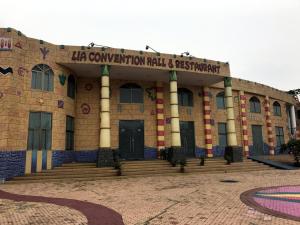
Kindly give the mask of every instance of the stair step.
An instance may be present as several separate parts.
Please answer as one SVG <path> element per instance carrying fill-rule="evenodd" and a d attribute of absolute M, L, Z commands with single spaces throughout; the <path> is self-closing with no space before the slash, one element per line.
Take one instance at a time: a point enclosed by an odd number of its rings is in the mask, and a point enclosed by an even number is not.
<path fill-rule="evenodd" d="M 58 179 L 73 178 L 90 177 L 99 177 L 112 176 L 116 176 L 116 172 L 113 172 L 109 174 L 98 173 L 94 174 L 76 174 L 60 175 L 56 175 L 40 176 L 39 174 L 32 176 L 15 177 L 13 180 L 28 180 L 45 179 Z"/>
<path fill-rule="evenodd" d="M 88 171 L 82 170 L 84 171 L 80 171 L 80 173 L 74 173 L 74 171 L 68 171 L 52 172 L 43 172 L 29 175 L 25 175 L 25 177 L 36 176 L 48 176 L 61 175 L 65 175 L 80 174 L 109 174 L 114 173 L 118 170 L 103 170 L 105 171 L 99 170 L 92 170 L 94 171 L 86 170 Z"/>
<path fill-rule="evenodd" d="M 169 164 L 159 165 L 129 165 L 125 164 L 125 165 L 123 164 L 121 165 L 122 169 L 129 168 L 134 168 L 132 169 L 137 168 L 135 169 L 144 168 L 162 168 L 171 167 L 171 164 L 167 163 Z"/>
<path fill-rule="evenodd" d="M 67 177 L 63 179 L 51 179 L 53 178 L 46 179 L 24 180 L 13 180 L 7 181 L 7 184 L 16 184 L 29 183 L 33 183 L 44 182 L 42 183 L 49 182 L 59 182 L 63 181 L 64 182 L 68 181 L 72 182 L 77 181 L 86 181 L 103 180 L 110 180 L 115 179 L 121 176 L 112 175 L 114 176 L 93 177 L 85 177 L 71 178 Z"/>
<path fill-rule="evenodd" d="M 84 166 L 82 167 L 87 166 L 92 166 L 96 167 L 96 163 L 65 163 L 60 166 L 62 167 L 79 167 Z"/>
<path fill-rule="evenodd" d="M 47 173 L 55 172 L 70 171 L 78 172 L 79 171 L 95 171 L 100 169 L 104 171 L 106 170 L 110 170 L 113 168 L 111 167 L 105 167 L 101 168 L 95 167 L 89 167 L 87 168 L 55 168 L 51 170 L 45 170 L 42 172 L 49 172 Z"/>
<path fill-rule="evenodd" d="M 272 170 L 272 168 L 268 168 L 268 167 L 266 168 L 251 168 L 240 170 L 242 169 L 234 168 L 229 169 L 227 168 L 221 169 L 221 168 L 213 170 L 190 170 L 186 169 L 185 171 L 188 173 L 210 173 L 214 174 L 212 173 L 224 172 L 228 173 L 233 172 L 246 172 L 257 171 Z"/>

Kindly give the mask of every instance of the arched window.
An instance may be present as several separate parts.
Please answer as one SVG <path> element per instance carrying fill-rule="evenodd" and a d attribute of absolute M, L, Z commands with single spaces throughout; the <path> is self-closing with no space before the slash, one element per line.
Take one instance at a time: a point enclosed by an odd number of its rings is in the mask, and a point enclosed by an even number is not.
<path fill-rule="evenodd" d="M 261 108 L 259 99 L 256 97 L 251 97 L 249 101 L 250 103 L 250 112 L 253 113 L 259 113 L 261 112 Z"/>
<path fill-rule="evenodd" d="M 143 90 L 139 85 L 132 83 L 128 83 L 123 85 L 120 87 L 120 103 L 143 103 Z"/>
<path fill-rule="evenodd" d="M 47 65 L 43 64 L 39 64 L 39 65 L 34 66 L 32 70 L 32 80 L 31 85 L 32 89 L 38 89 L 46 91 L 53 91 L 53 78 L 54 74 L 51 68 Z"/>
<path fill-rule="evenodd" d="M 280 104 L 276 101 L 273 103 L 273 115 L 276 116 L 281 116 L 281 108 Z"/>
<path fill-rule="evenodd" d="M 75 98 L 75 79 L 73 75 L 69 75 L 68 79 L 67 90 L 67 96 L 73 99 Z"/>
<path fill-rule="evenodd" d="M 221 92 L 216 95 L 216 99 L 217 109 L 225 109 L 225 96 L 224 92 Z"/>
<path fill-rule="evenodd" d="M 189 90 L 185 88 L 178 88 L 178 104 L 181 106 L 193 106 L 193 93 Z"/>

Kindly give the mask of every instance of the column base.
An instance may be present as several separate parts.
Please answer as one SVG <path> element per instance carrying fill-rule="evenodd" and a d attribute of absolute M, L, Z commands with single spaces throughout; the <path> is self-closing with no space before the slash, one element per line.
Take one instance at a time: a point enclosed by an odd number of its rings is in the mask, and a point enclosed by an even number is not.
<path fill-rule="evenodd" d="M 114 157 L 113 150 L 110 148 L 99 148 L 98 152 L 97 167 L 113 167 L 114 165 Z"/>
<path fill-rule="evenodd" d="M 243 148 L 238 146 L 227 146 L 226 148 L 225 146 L 224 159 L 228 161 L 226 162 L 229 164 L 233 162 L 242 162 L 243 160 Z"/>
<path fill-rule="evenodd" d="M 170 147 L 168 150 L 168 157 L 167 157 L 169 162 L 174 166 L 176 166 L 176 164 L 182 162 L 180 161 L 185 160 L 185 156 L 182 150 L 182 147 Z"/>

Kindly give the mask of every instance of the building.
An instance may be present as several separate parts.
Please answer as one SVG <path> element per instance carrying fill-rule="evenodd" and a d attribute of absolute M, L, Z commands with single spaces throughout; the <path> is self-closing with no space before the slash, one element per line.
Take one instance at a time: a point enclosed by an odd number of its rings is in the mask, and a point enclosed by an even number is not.
<path fill-rule="evenodd" d="M 241 152 L 245 156 L 252 155 L 277 154 L 280 145 L 296 134 L 295 98 L 285 92 L 258 83 L 230 77 L 229 63 L 176 55 L 104 47 L 100 48 L 95 47 L 55 45 L 39 40 L 27 37 L 19 31 L 9 28 L 1 28 L 0 34 L 0 177 L 8 179 L 15 176 L 36 172 L 58 166 L 65 162 L 94 162 L 99 158 L 102 164 L 110 164 L 112 152 L 118 149 L 122 158 L 127 160 L 140 159 L 156 159 L 160 157 L 160 150 L 171 147 L 175 153 L 182 152 L 188 157 L 197 157 L 201 156 L 214 157 L 223 156 L 225 147 Z"/>

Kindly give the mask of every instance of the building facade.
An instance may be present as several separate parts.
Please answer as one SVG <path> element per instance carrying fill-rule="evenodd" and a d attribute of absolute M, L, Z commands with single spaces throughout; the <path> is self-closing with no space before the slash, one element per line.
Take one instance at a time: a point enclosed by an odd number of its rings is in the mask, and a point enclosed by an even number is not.
<path fill-rule="evenodd" d="M 10 28 L 1 28 L 0 36 L 0 178 L 8 179 L 12 177 L 52 168 L 67 162 L 95 162 L 99 157 L 104 159 L 114 151 L 118 150 L 122 159 L 128 160 L 143 159 L 158 159 L 162 150 L 168 148 L 182 152 L 188 157 L 197 157 L 201 156 L 214 157 L 223 156 L 225 148 L 242 149 L 244 156 L 255 155 L 278 154 L 280 145 L 296 135 L 296 118 L 295 109 L 297 102 L 294 97 L 284 92 L 262 84 L 231 77 L 228 63 L 176 55 L 118 49 L 104 47 L 100 48 L 80 46 L 53 45 L 42 40 L 29 38 L 20 32 Z"/>

